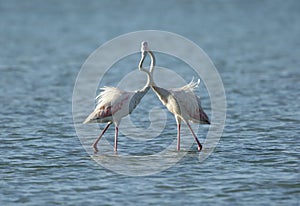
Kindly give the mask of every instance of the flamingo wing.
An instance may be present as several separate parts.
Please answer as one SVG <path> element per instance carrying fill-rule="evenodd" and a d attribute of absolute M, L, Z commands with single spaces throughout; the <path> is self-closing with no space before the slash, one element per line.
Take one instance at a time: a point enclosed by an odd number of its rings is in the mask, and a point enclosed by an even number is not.
<path fill-rule="evenodd" d="M 83 123 L 85 124 L 88 123 L 100 123 L 105 122 L 112 121 L 112 111 L 111 106 L 103 106 L 100 108 L 96 108 L 86 119 Z"/>
<path fill-rule="evenodd" d="M 118 118 L 124 117 L 125 116 L 129 114 L 129 106 L 128 106 L 130 98 L 133 94 L 133 92 L 129 92 L 123 91 L 113 87 L 104 87 L 102 92 L 96 97 L 97 105 L 93 112 L 88 116 L 84 122 L 85 123 L 99 123 L 113 121 L 113 119 L 118 120 Z"/>
<path fill-rule="evenodd" d="M 182 118 L 195 122 L 203 124 L 210 124 L 209 119 L 205 112 L 203 110 L 201 106 L 201 102 L 199 97 L 194 93 L 195 88 L 199 86 L 200 81 L 199 78 L 197 82 L 192 81 L 188 84 L 180 88 L 171 89 L 170 91 L 176 100 L 179 105 L 181 113 Z"/>

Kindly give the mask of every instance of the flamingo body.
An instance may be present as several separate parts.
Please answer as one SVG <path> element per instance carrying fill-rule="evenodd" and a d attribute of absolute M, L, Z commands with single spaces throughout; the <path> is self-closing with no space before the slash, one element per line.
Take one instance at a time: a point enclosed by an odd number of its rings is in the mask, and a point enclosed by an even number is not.
<path fill-rule="evenodd" d="M 188 84 L 180 88 L 170 89 L 169 90 L 157 87 L 158 86 L 152 86 L 152 88 L 157 95 L 161 101 L 167 108 L 170 112 L 179 117 L 185 121 L 190 121 L 194 123 L 206 124 L 210 124 L 209 118 L 203 110 L 201 106 L 201 102 L 199 97 L 195 95 L 194 90 L 199 85 L 200 81 L 199 79 L 197 82 L 192 81 Z M 167 98 L 164 97 L 167 96 Z"/>
<path fill-rule="evenodd" d="M 118 89 L 114 87 L 104 87 L 102 92 L 96 97 L 97 105 L 93 112 L 88 116 L 84 123 L 101 123 L 113 121 L 118 126 L 121 119 L 129 114 L 131 114 L 140 102 L 143 97 L 148 91 L 151 87 L 147 87 L 140 91 L 133 92 L 129 92 Z"/>

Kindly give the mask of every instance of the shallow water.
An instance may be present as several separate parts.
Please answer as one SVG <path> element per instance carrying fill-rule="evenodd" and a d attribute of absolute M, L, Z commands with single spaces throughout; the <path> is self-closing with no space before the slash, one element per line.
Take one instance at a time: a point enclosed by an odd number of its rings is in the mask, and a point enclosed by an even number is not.
<path fill-rule="evenodd" d="M 148 2 L 140 3 L 133 1 L 88 1 L 60 1 L 42 2 L 33 1 L 0 1 L 0 93 L 1 101 L 0 114 L 1 124 L 0 201 L 1 205 L 81 205 L 86 204 L 99 205 L 185 205 L 189 204 L 226 205 L 299 205 L 300 191 L 299 160 L 300 156 L 299 125 L 300 121 L 299 102 L 300 91 L 299 48 L 300 48 L 299 9 L 300 5 L 298 1 L 219 1 L 190 1 L 186 3 L 178 1 Z M 74 83 L 81 66 L 92 51 L 105 42 L 121 34 L 144 29 L 154 29 L 171 31 L 189 38 L 206 51 L 216 65 L 224 83 L 227 101 L 227 119 L 223 135 L 213 154 L 205 161 L 199 162 L 195 144 L 179 153 L 172 149 L 166 159 L 171 160 L 177 156 L 186 152 L 185 156 L 177 163 L 165 170 L 148 176 L 132 177 L 115 173 L 98 164 L 94 160 L 101 159 L 113 165 L 119 158 L 100 141 L 101 153 L 96 155 L 86 152 L 75 132 L 72 116 L 72 95 Z M 174 119 L 168 114 L 168 124 L 161 137 L 146 141 L 119 137 L 119 155 L 124 154 L 134 166 L 141 163 L 129 155 L 142 155 L 155 154 L 171 144 L 176 136 L 176 127 Z M 150 125 L 141 108 L 151 108 L 145 104 L 133 113 L 132 118 L 141 127 Z M 107 77 L 107 84 L 113 85 L 120 80 L 124 74 L 113 73 Z M 188 82 L 193 75 L 189 69 L 174 69 Z M 203 98 L 203 107 L 209 111 L 208 95 L 201 85 L 199 92 Z M 208 128 L 201 126 L 198 135 L 202 143 Z M 106 133 L 105 139 L 112 144 L 114 132 L 112 128 Z M 167 67 L 176 66 L 161 57 L 158 64 Z M 133 68 L 132 61 L 125 62 L 124 67 Z M 144 102 L 152 98 L 153 93 L 148 93 Z M 89 137 L 89 141 L 93 141 L 99 133 Z M 189 134 L 182 139 L 192 139 Z"/>

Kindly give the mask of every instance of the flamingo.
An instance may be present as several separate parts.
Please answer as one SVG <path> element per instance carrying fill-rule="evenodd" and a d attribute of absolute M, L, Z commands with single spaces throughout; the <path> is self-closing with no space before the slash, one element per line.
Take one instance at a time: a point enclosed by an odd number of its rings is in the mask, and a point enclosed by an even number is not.
<path fill-rule="evenodd" d="M 92 145 L 95 153 L 99 152 L 98 151 L 97 145 L 99 141 L 109 127 L 113 123 L 115 127 L 114 151 L 117 152 L 118 136 L 118 129 L 121 119 L 126 116 L 132 113 L 137 106 L 140 102 L 143 97 L 149 90 L 152 82 L 149 75 L 145 86 L 140 90 L 134 92 L 124 91 L 114 87 L 105 87 L 101 88 L 102 92 L 96 97 L 97 104 L 94 110 L 85 120 L 82 124 L 91 123 L 107 123 L 107 124 L 100 134 L 96 141 Z M 139 63 L 139 68 L 145 59 L 143 55 Z M 145 52 L 142 53 L 145 55 Z"/>
<path fill-rule="evenodd" d="M 174 114 L 176 120 L 177 126 L 177 150 L 180 151 L 180 133 L 181 121 L 185 122 L 190 130 L 198 146 L 198 151 L 202 151 L 202 146 L 190 125 L 189 120 L 193 123 L 210 124 L 209 118 L 203 110 L 201 106 L 201 102 L 199 97 L 194 93 L 195 88 L 199 85 L 200 79 L 196 82 L 192 81 L 188 84 L 180 88 L 166 89 L 159 87 L 155 84 L 152 76 L 155 64 L 155 57 L 153 53 L 149 48 L 147 42 L 142 42 L 142 46 L 141 49 L 142 53 L 142 57 L 141 64 L 139 64 L 139 70 L 146 72 L 150 80 L 150 85 L 152 89 L 156 94 L 162 103 L 170 112 Z M 150 73 L 141 66 L 144 60 L 142 59 L 146 57 L 145 53 L 148 53 L 151 59 Z"/>

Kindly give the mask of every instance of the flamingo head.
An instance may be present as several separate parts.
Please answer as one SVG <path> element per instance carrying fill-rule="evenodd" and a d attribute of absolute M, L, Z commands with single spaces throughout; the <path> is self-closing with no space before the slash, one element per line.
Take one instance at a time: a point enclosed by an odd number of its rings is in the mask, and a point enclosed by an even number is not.
<path fill-rule="evenodd" d="M 141 52 L 143 53 L 147 51 L 149 51 L 148 43 L 145 41 L 144 40 L 141 44 Z"/>

